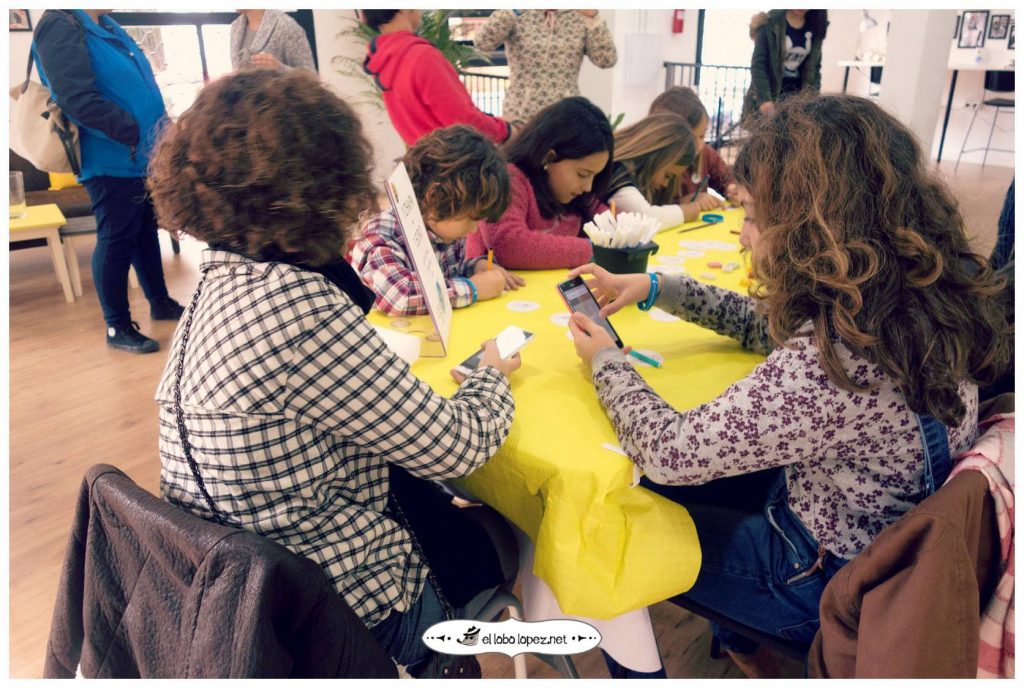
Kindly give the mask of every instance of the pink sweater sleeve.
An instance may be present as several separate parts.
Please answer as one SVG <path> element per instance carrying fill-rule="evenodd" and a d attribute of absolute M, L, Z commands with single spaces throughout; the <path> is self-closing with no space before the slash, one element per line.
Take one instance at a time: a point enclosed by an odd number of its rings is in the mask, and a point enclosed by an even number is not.
<path fill-rule="evenodd" d="M 482 255 L 489 248 L 494 249 L 496 262 L 501 266 L 512 269 L 551 269 L 576 267 L 589 261 L 592 256 L 592 247 L 588 239 L 577 236 L 583 220 L 576 214 L 565 215 L 558 219 L 545 219 L 540 216 L 530 183 L 522 173 L 512 170 L 510 165 L 511 179 L 511 201 L 504 215 L 496 223 L 480 223 L 478 235 L 471 238 L 469 255 Z"/>

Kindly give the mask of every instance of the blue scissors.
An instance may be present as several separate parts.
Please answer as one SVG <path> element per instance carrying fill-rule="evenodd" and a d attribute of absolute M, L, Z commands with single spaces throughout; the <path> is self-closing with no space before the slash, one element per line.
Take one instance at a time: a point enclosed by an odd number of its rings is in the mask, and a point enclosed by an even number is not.
<path fill-rule="evenodd" d="M 684 233 L 716 224 L 721 222 L 725 219 L 723 215 L 712 213 L 705 213 L 699 218 L 705 222 L 697 226 L 680 229 L 678 233 Z"/>

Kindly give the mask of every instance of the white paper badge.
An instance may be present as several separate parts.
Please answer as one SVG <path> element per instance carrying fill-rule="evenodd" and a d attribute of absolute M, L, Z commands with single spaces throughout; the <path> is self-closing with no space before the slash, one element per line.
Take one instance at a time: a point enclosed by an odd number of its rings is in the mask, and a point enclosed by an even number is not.
<path fill-rule="evenodd" d="M 653 307 L 648 313 L 650 317 L 660 322 L 676 322 L 682 319 L 658 307 Z"/>
<path fill-rule="evenodd" d="M 567 327 L 571 317 L 571 313 L 566 312 L 564 313 L 559 313 L 553 314 L 548 318 L 554 325 L 558 326 Z"/>
<path fill-rule="evenodd" d="M 667 265 L 663 266 L 659 266 L 653 271 L 666 275 L 679 275 L 686 274 L 686 269 L 680 265 Z"/>
<path fill-rule="evenodd" d="M 656 256 L 655 259 L 657 262 L 669 265 L 677 265 L 683 263 L 684 259 L 683 257 L 676 255 L 667 255 L 663 256 Z"/>
<path fill-rule="evenodd" d="M 510 310 L 516 312 L 530 312 L 540 308 L 540 304 L 532 301 L 516 300 L 508 302 L 507 307 Z"/>

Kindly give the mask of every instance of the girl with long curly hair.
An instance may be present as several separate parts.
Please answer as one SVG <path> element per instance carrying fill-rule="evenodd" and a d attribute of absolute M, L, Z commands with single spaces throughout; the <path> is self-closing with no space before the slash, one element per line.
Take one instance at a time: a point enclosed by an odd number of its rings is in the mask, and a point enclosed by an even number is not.
<path fill-rule="evenodd" d="M 681 413 L 667 405 L 632 368 L 601 327 L 576 313 L 571 324 L 578 354 L 591 367 L 594 385 L 626 452 L 646 474 L 645 485 L 686 506 L 696 525 L 703 556 L 701 571 L 687 597 L 730 618 L 773 635 L 809 643 L 817 629 L 819 597 L 832 574 L 871 543 L 878 534 L 940 486 L 952 457 L 973 445 L 978 427 L 978 386 L 994 379 L 1012 357 L 1013 337 L 997 298 L 1002 282 L 969 246 L 962 217 L 909 130 L 869 100 L 850 96 L 794 96 L 752 133 L 734 168 L 747 215 L 741 240 L 750 250 L 757 284 L 748 296 L 700 283 L 686 276 L 613 275 L 591 264 L 570 274 L 592 274 L 603 297 L 602 316 L 634 303 L 656 304 L 682 318 L 736 339 L 746 348 L 766 354 L 765 361 L 713 401 Z M 715 632 L 743 668 L 768 675 L 773 669 L 755 643 L 716 627 Z"/>

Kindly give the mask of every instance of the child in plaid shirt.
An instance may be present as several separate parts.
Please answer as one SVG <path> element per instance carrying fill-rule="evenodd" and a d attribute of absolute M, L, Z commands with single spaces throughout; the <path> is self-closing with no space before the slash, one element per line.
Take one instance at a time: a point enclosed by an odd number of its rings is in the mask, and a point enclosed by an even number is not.
<path fill-rule="evenodd" d="M 465 237 L 476 231 L 480 220 L 496 221 L 506 210 L 509 200 L 509 178 L 504 161 L 492 142 L 468 126 L 454 125 L 425 135 L 402 158 L 411 179 L 434 250 L 446 279 L 448 294 L 454 308 L 466 307 L 478 301 L 496 297 L 505 289 L 517 289 L 526 281 L 493 264 L 489 271 L 485 258 L 465 259 Z M 393 210 L 389 209 L 370 219 L 352 250 L 352 264 L 364 282 L 375 294 L 375 307 L 391 315 L 418 315 L 427 313 L 426 301 Z"/>

